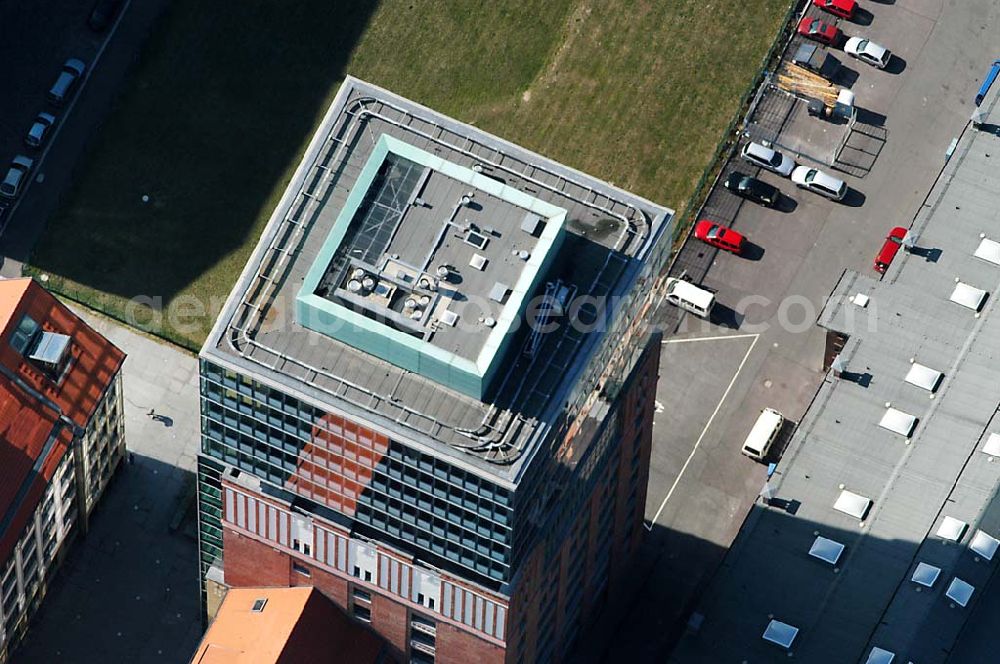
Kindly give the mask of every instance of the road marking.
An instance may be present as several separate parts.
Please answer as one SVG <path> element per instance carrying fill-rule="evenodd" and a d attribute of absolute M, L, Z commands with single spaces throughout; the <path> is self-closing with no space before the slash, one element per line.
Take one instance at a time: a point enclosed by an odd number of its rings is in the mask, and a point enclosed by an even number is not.
<path fill-rule="evenodd" d="M 653 526 L 657 521 L 698 449 L 704 437 L 728 396 L 759 338 L 761 334 L 745 334 L 741 335 L 731 335 L 715 337 L 705 337 L 694 339 L 685 339 L 671 340 L 678 343 L 692 341 L 708 341 L 749 338 L 754 338 L 721 398 L 703 429 L 689 455 L 656 513 L 649 524 L 644 524 L 648 531 L 652 530 Z"/>
<path fill-rule="evenodd" d="M 755 338 L 761 336 L 758 334 L 739 334 L 735 335 L 725 335 L 706 337 L 671 339 L 665 340 L 661 342 L 662 345 L 683 343 L 692 342 L 725 340 L 751 338 Z"/>

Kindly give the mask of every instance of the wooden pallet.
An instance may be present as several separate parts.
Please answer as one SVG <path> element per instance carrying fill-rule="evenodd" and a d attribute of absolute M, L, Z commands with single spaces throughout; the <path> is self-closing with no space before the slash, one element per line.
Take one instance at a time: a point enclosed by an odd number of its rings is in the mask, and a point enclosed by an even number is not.
<path fill-rule="evenodd" d="M 781 89 L 797 95 L 801 95 L 814 99 L 818 99 L 828 107 L 833 108 L 837 100 L 839 89 L 824 78 L 804 68 L 792 63 L 786 63 L 782 69 L 778 71 L 775 81 L 776 85 Z"/>

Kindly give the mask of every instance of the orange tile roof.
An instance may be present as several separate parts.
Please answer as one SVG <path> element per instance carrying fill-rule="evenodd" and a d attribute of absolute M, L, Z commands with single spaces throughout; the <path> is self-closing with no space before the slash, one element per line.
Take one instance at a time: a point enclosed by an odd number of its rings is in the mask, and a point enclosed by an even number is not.
<path fill-rule="evenodd" d="M 26 520 L 33 512 L 56 468 L 72 441 L 71 427 L 59 425 L 61 413 L 81 427 L 86 427 L 100 399 L 120 369 L 125 357 L 123 353 L 30 278 L 5 280 L 0 279 L 0 427 L 0 561 L 6 559 Z M 30 315 L 44 330 L 70 335 L 72 360 L 58 385 L 10 345 L 11 336 L 24 314 Z M 46 452 L 46 445 L 58 425 L 57 440 Z"/>
<path fill-rule="evenodd" d="M 287 588 L 236 588 L 230 589 L 190 664 L 282 664 L 286 662 L 341 662 L 345 664 L 364 664 L 378 662 L 383 643 L 371 632 L 355 624 L 325 596 L 311 587 Z M 267 600 L 261 612 L 252 611 L 253 603 L 260 599 Z"/>

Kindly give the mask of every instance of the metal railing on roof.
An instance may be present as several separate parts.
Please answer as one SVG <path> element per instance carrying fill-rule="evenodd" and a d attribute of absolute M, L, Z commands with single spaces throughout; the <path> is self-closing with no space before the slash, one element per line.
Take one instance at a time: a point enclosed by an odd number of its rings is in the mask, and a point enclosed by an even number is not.
<path fill-rule="evenodd" d="M 331 130 L 310 168 L 317 174 L 307 174 L 289 209 L 273 234 L 257 268 L 233 316 L 226 342 L 232 350 L 245 359 L 278 372 L 298 369 L 293 374 L 307 384 L 365 410 L 379 412 L 379 407 L 396 409 L 395 423 L 437 439 L 444 428 L 470 441 L 469 445 L 447 440 L 454 447 L 477 453 L 485 459 L 499 463 L 511 463 L 521 455 L 524 441 L 517 442 L 518 435 L 530 422 L 520 414 L 488 404 L 480 425 L 474 430 L 455 426 L 407 406 L 394 397 L 406 373 L 402 374 L 391 392 L 383 396 L 332 372 L 311 365 L 258 341 L 255 337 L 264 320 L 265 310 L 279 290 L 291 256 L 298 253 L 305 238 L 308 220 L 349 165 L 345 150 L 360 138 L 357 132 L 368 128 L 372 143 L 376 140 L 369 120 L 376 119 L 412 133 L 447 150 L 456 152 L 538 187 L 568 198 L 576 203 L 620 220 L 623 228 L 613 250 L 622 253 L 638 238 L 641 245 L 650 235 L 649 220 L 643 211 L 628 203 L 616 200 L 587 185 L 538 165 L 523 161 L 499 149 L 458 134 L 428 118 L 422 118 L 389 102 L 371 97 L 362 97 L 354 100 Z M 522 375 L 513 400 L 531 398 L 544 372 L 536 374 L 532 388 L 524 392 L 527 375 Z M 573 355 L 584 337 L 580 334 L 570 339 L 571 327 L 566 326 L 557 346 L 568 340 L 575 347 L 568 355 Z M 608 257 L 593 283 L 599 283 L 615 253 L 609 250 Z M 418 121 L 436 130 L 437 136 L 412 126 Z M 461 147 L 446 140 L 446 135 L 462 138 Z M 555 186 L 538 178 L 540 174 L 556 179 Z M 548 367 L 560 353 L 550 353 L 546 363 Z M 387 108 L 402 117 L 393 118 L 383 113 Z M 509 166 L 509 162 L 521 162 L 520 172 Z M 501 389 L 514 373 L 510 371 L 504 377 Z M 358 399 L 351 392 L 366 395 L 368 399 Z M 377 105 L 378 110 L 367 109 L 366 104 Z M 569 193 L 572 188 L 582 193 Z"/>

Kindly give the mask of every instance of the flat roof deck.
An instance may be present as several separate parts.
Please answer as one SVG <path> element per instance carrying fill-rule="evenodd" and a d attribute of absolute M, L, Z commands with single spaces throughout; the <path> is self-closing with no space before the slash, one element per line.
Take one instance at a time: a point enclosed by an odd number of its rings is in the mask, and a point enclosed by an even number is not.
<path fill-rule="evenodd" d="M 627 293 L 653 251 L 671 243 L 672 211 L 544 158 L 369 84 L 348 78 L 337 95 L 202 350 L 202 356 L 271 383 L 312 402 L 371 424 L 392 436 L 453 458 L 458 464 L 503 483 L 514 482 L 529 451 L 546 436 L 602 333 L 569 324 L 533 339 L 523 328 L 513 340 L 485 400 L 466 396 L 425 377 L 298 324 L 292 314 L 296 298 L 379 139 L 386 136 L 489 179 L 525 196 L 565 211 L 564 237 L 548 258 L 540 282 L 558 282 L 578 296 L 611 297 Z M 429 197 L 454 198 L 448 180 L 433 183 Z M 460 331 L 439 330 L 441 344 L 461 345 Z M 602 316 L 599 306 L 584 306 L 579 315 L 586 323 Z M 508 209 L 508 219 L 492 216 L 490 224 L 522 222 L 522 217 Z M 454 251 L 466 251 L 461 239 L 450 238 Z M 427 208 L 408 209 L 409 214 L 423 215 Z M 493 287 L 471 281 L 477 291 Z"/>
<path fill-rule="evenodd" d="M 788 653 L 761 638 L 773 616 L 801 630 L 790 649 L 798 662 L 866 662 L 876 647 L 895 654 L 897 662 L 944 663 L 998 563 L 985 560 L 969 548 L 977 530 L 1000 537 L 1000 465 L 980 449 L 1000 427 L 1000 312 L 1000 267 L 974 255 L 983 235 L 999 239 L 1000 172 L 989 155 L 996 147 L 996 136 L 969 129 L 914 223 L 918 253 L 900 253 L 882 281 L 846 272 L 820 318 L 820 325 L 851 336 L 840 353 L 849 375 L 838 379 L 831 372 L 796 431 L 770 485 L 776 499 L 795 502 L 794 514 L 776 507 L 755 507 L 698 609 L 705 617 L 698 633 L 686 635 L 672 656 L 675 662 L 788 661 Z M 949 299 L 958 279 L 990 293 L 979 314 Z M 845 545 L 836 565 L 823 564 L 807 553 L 818 535 Z M 917 419 L 910 438 L 878 425 L 890 407 Z M 861 521 L 833 507 L 844 490 L 872 500 Z M 916 363 L 944 374 L 934 392 L 906 380 Z M 945 594 L 956 576 L 974 588 L 967 607 Z M 916 583 L 911 578 L 921 562 L 941 569 L 931 588 Z M 968 524 L 956 542 L 937 534 L 947 516 Z M 866 308 L 852 302 L 856 293 L 871 297 Z"/>

